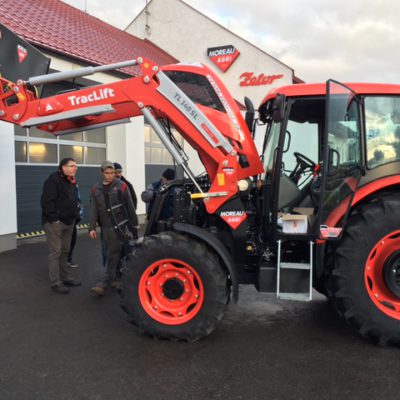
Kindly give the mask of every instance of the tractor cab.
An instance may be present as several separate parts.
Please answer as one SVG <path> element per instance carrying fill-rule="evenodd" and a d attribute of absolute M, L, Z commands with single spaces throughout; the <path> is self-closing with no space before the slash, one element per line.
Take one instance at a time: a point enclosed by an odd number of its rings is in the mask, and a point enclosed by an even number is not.
<path fill-rule="evenodd" d="M 268 124 L 262 154 L 265 171 L 264 181 L 266 189 L 265 198 L 265 212 L 269 215 L 271 223 L 265 226 L 270 230 L 269 237 L 276 239 L 292 236 L 300 240 L 312 240 L 318 238 L 336 238 L 340 236 L 341 228 L 361 176 L 363 164 L 361 146 L 362 140 L 361 107 L 358 98 L 352 90 L 334 81 L 330 81 L 325 85 L 298 85 L 282 88 L 264 101 L 260 108 L 260 119 Z M 340 212 L 341 218 L 335 220 L 332 216 Z"/>

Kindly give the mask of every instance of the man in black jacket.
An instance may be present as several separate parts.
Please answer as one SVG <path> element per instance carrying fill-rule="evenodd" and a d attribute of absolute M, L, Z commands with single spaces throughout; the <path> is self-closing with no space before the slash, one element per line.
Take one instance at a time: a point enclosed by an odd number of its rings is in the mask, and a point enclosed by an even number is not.
<path fill-rule="evenodd" d="M 113 165 L 114 165 L 115 175 L 116 178 L 119 179 L 127 185 L 133 202 L 135 210 L 137 209 L 137 197 L 134 189 L 132 184 L 123 176 L 123 169 L 121 164 L 117 162 L 114 162 Z"/>
<path fill-rule="evenodd" d="M 167 184 L 175 179 L 175 172 L 172 168 L 167 168 L 163 173 L 161 179 L 157 181 L 152 183 L 141 193 L 141 197 L 144 202 L 147 203 L 147 208 L 146 212 L 147 216 L 147 219 L 149 219 L 154 203 L 157 194 L 162 186 Z M 173 216 L 173 192 L 169 189 L 165 196 L 162 208 L 159 215 L 159 220 L 167 220 Z"/>
<path fill-rule="evenodd" d="M 74 159 L 70 158 L 65 158 L 60 162 L 58 170 L 50 175 L 44 184 L 41 201 L 43 227 L 46 233 L 48 248 L 48 261 L 49 275 L 52 289 L 58 293 L 68 293 L 70 289 L 66 286 L 78 286 L 82 284 L 71 277 L 67 263 L 67 259 L 70 248 L 72 234 L 75 223 L 80 219 L 80 203 L 77 194 L 75 177 L 77 170 L 77 165 Z"/>

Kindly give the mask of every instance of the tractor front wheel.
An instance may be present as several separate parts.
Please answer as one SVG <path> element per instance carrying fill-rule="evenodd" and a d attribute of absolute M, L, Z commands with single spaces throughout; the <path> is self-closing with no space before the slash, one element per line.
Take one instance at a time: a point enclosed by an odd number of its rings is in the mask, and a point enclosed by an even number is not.
<path fill-rule="evenodd" d="M 125 260 L 125 265 L 122 271 L 122 278 L 120 290 L 122 301 L 122 307 L 128 314 L 133 324 L 137 326 L 140 331 L 159 338 L 194 341 L 212 332 L 223 317 L 229 297 L 229 290 L 227 274 L 221 264 L 217 255 L 203 244 L 183 235 L 168 232 L 143 238 Z"/>
<path fill-rule="evenodd" d="M 376 199 L 358 210 L 348 221 L 344 235 L 333 256 L 333 269 L 328 281 L 328 294 L 339 314 L 343 316 L 352 326 L 364 336 L 371 338 L 382 345 L 393 343 L 400 343 L 400 199 L 396 196 L 388 196 Z"/>

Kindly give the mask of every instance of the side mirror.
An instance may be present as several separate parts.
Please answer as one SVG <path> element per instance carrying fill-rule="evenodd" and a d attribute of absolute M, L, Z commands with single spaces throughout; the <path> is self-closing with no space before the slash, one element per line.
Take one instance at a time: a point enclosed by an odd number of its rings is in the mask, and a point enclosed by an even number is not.
<path fill-rule="evenodd" d="M 255 113 L 254 106 L 251 100 L 247 97 L 245 97 L 244 100 L 246 109 L 245 118 L 246 125 L 247 125 L 250 131 L 251 133 L 253 129 L 254 117 Z"/>
<path fill-rule="evenodd" d="M 285 107 L 285 102 L 286 98 L 284 95 L 278 94 L 277 95 L 273 102 L 272 109 L 271 117 L 273 121 L 277 123 L 282 121 L 284 119 Z"/>

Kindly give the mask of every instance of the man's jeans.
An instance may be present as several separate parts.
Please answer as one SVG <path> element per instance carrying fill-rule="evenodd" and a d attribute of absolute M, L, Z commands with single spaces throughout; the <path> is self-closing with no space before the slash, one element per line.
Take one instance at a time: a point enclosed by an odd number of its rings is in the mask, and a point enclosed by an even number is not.
<path fill-rule="evenodd" d="M 114 281 L 118 279 L 119 275 L 119 270 L 122 253 L 123 244 L 115 231 L 114 227 L 102 227 L 103 239 L 107 249 L 107 260 L 106 271 L 100 282 L 99 281 L 98 286 L 103 287 L 108 287 Z"/>
<path fill-rule="evenodd" d="M 63 281 L 71 279 L 67 265 L 67 258 L 70 250 L 71 240 L 74 224 L 67 225 L 59 221 L 55 222 L 46 222 L 43 227 L 47 237 L 48 253 L 48 261 L 49 275 L 51 283 L 54 284 L 59 281 Z"/>

